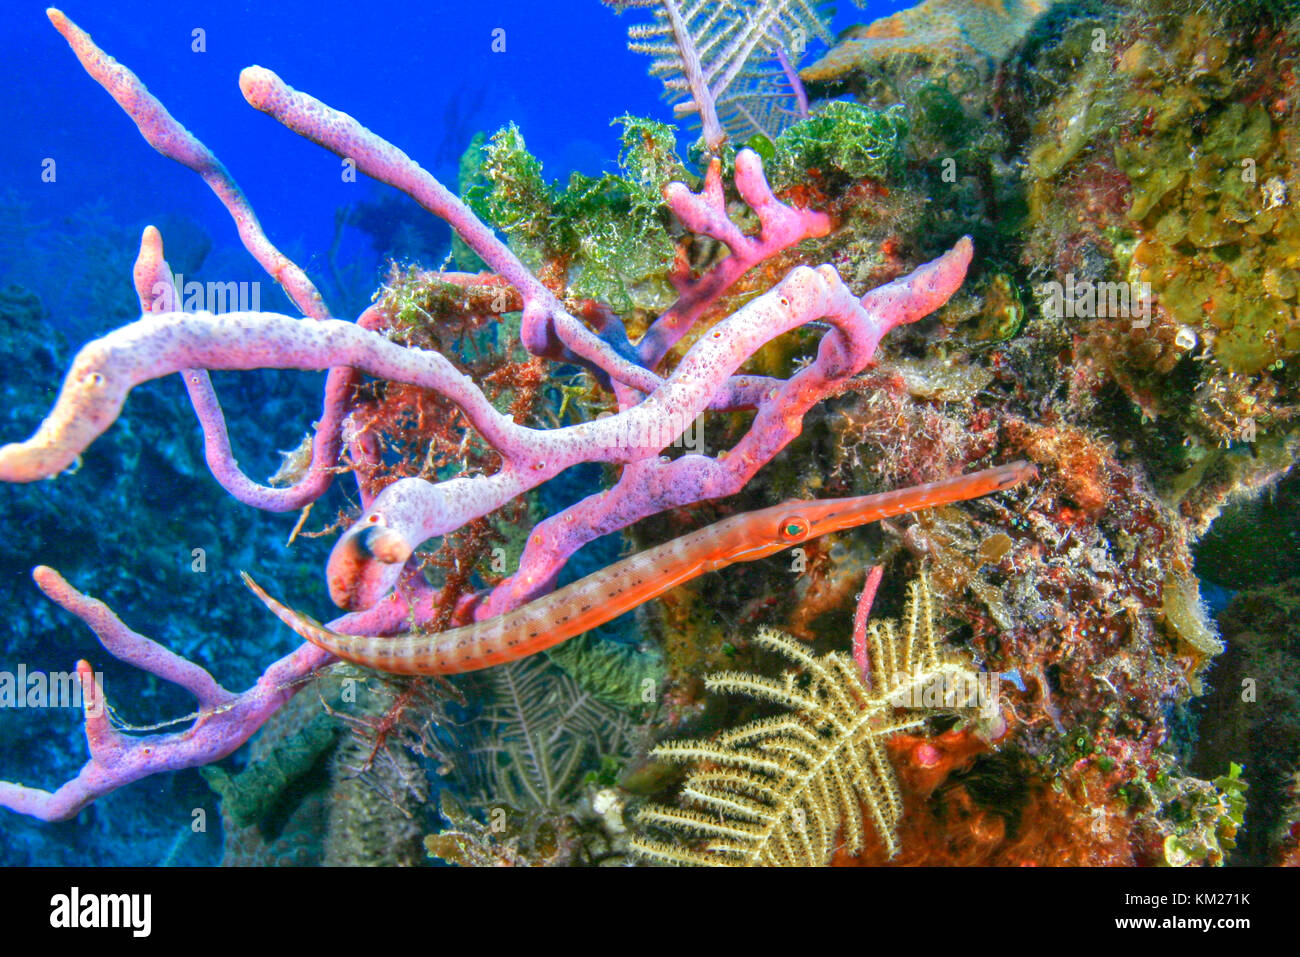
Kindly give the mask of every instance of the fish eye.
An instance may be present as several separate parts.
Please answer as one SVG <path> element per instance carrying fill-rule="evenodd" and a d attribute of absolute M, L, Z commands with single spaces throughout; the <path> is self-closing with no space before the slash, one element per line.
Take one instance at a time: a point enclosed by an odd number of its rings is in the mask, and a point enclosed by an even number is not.
<path fill-rule="evenodd" d="M 810 533 L 810 524 L 806 519 L 800 516 L 790 516 L 782 521 L 779 528 L 780 537 L 785 541 L 792 542 L 800 541 Z"/>

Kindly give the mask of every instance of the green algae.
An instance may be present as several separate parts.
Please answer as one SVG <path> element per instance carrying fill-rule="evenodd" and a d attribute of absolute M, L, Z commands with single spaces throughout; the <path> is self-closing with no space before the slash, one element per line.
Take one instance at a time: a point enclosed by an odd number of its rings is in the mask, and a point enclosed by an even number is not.
<path fill-rule="evenodd" d="M 1294 171 L 1300 163 L 1300 133 L 1295 132 L 1293 66 L 1300 40 L 1296 22 L 1264 16 L 1248 24 L 1235 16 L 1237 5 L 1211 0 L 1190 11 L 1169 0 L 1131 0 L 1105 9 L 1062 7 L 1060 27 L 1036 40 L 1008 70 L 1018 84 L 1005 101 L 1020 111 L 1007 122 L 1023 132 L 1029 214 L 1021 261 L 1063 283 L 1070 273 L 1082 281 L 1137 284 L 1151 293 L 1145 313 L 1065 323 L 1087 360 L 1125 395 L 1151 435 L 1159 484 L 1175 486 L 1184 503 L 1204 503 L 1194 524 L 1203 529 L 1213 515 L 1211 500 L 1232 490 L 1203 467 L 1218 449 L 1260 444 L 1292 418 L 1300 347 L 1300 218 L 1294 198 Z"/>
<path fill-rule="evenodd" d="M 331 714 L 322 711 L 301 730 L 286 738 L 263 760 L 256 762 L 234 775 L 217 765 L 199 767 L 199 773 L 221 799 L 223 808 L 237 825 L 245 827 L 261 822 L 268 817 L 285 794 L 317 765 L 333 748 L 342 728 Z"/>
<path fill-rule="evenodd" d="M 638 710 L 655 701 L 666 680 L 666 667 L 662 653 L 656 648 L 642 650 L 629 644 L 602 639 L 594 633 L 587 633 L 556 646 L 547 653 L 550 660 L 571 676 L 586 690 L 607 703 L 625 709 Z"/>
<path fill-rule="evenodd" d="M 471 147 L 462 161 L 461 186 L 466 204 L 507 238 L 511 248 L 529 268 L 545 270 L 548 265 L 564 268 L 570 298 L 598 300 L 622 315 L 637 309 L 663 311 L 676 296 L 667 278 L 677 250 L 668 229 L 663 189 L 668 182 L 687 178 L 675 151 L 675 136 L 670 126 L 627 115 L 614 121 L 623 125 L 620 172 L 592 176 L 574 172 L 563 189 L 545 179 L 541 162 L 529 152 L 521 132 L 513 124 Z"/>
<path fill-rule="evenodd" d="M 1232 763 L 1228 772 L 1212 780 L 1210 787 L 1194 779 L 1184 779 L 1189 785 L 1165 804 L 1165 814 L 1177 829 L 1167 836 L 1163 844 L 1165 863 L 1171 866 L 1186 866 L 1192 864 L 1222 865 L 1228 851 L 1236 847 L 1237 834 L 1243 825 L 1247 802 L 1245 794 L 1249 784 L 1242 778 L 1242 766 Z M 1164 790 L 1176 790 L 1165 786 Z"/>
<path fill-rule="evenodd" d="M 837 172 L 853 179 L 871 178 L 884 181 L 901 175 L 903 160 L 903 146 L 908 130 L 907 114 L 900 106 L 882 111 L 844 101 L 832 101 L 811 117 L 794 125 L 781 134 L 772 145 L 772 156 L 768 171 L 769 181 L 775 190 L 781 190 L 806 179 L 809 170 L 815 169 L 823 173 Z"/>

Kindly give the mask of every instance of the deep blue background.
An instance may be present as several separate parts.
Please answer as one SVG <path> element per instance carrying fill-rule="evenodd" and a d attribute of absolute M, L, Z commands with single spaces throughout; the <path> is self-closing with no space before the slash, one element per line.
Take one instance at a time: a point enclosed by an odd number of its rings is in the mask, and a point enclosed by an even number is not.
<path fill-rule="evenodd" d="M 609 122 L 626 112 L 669 120 L 659 81 L 646 75 L 649 58 L 626 50 L 626 27 L 647 20 L 643 11 L 620 15 L 595 0 L 477 4 L 440 0 L 373 0 L 333 4 L 294 0 L 213 5 L 183 0 L 71 3 L 64 11 L 105 50 L 131 68 L 178 119 L 214 151 L 240 183 L 274 243 L 319 254 L 331 244 L 336 207 L 374 195 L 374 183 L 342 183 L 337 157 L 301 139 L 246 104 L 236 84 L 240 69 L 253 63 L 273 69 L 291 85 L 353 115 L 417 159 L 454 189 L 456 160 L 475 130 L 493 131 L 513 120 L 551 178 L 564 180 L 574 170 L 591 174 L 614 165 L 618 132 Z M 0 137 L 0 186 L 32 204 L 35 214 L 56 215 L 101 199 L 123 223 L 148 222 L 165 213 L 190 216 L 203 224 L 218 245 L 238 243 L 231 222 L 196 175 L 154 153 L 108 95 L 84 73 L 37 3 L 10 4 L 0 39 L 0 100 L 5 136 Z M 876 0 L 863 10 L 843 1 L 834 20 L 836 29 L 907 5 Z M 58 162 L 58 183 L 41 183 L 41 162 L 49 156 Z M 506 53 L 491 52 L 492 30 L 506 30 Z M 192 30 L 206 31 L 206 53 L 191 52 Z M 39 294 L 42 282 L 67 282 L 66 276 L 24 277 Z M 351 234 L 344 255 L 368 253 L 360 238 Z"/>

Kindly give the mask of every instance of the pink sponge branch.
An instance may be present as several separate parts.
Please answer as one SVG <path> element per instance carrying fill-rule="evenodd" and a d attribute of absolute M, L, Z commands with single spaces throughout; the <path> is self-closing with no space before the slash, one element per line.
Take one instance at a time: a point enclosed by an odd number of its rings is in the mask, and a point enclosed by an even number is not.
<path fill-rule="evenodd" d="M 894 326 L 928 313 L 959 287 L 972 251 L 965 239 L 954 250 L 913 274 L 867 296 L 873 310 L 864 309 L 829 266 L 799 269 L 698 340 L 663 386 L 638 404 L 609 418 L 548 431 L 525 428 L 495 409 L 477 387 L 437 352 L 404 348 L 359 325 L 333 320 L 303 322 L 274 313 L 169 313 L 149 315 L 86 345 L 75 360 L 53 409 L 30 440 L 0 447 L 0 481 L 32 481 L 62 472 L 116 418 L 130 389 L 144 381 L 184 369 L 324 368 L 348 366 L 374 376 L 433 389 L 460 406 L 473 427 L 506 458 L 503 468 L 493 476 L 460 477 L 435 484 L 411 477 L 389 485 L 335 548 L 327 575 L 332 596 L 343 608 L 367 607 L 392 588 L 406 559 L 422 541 L 458 528 L 580 461 L 632 462 L 654 456 L 722 393 L 739 365 L 771 338 L 818 318 L 833 325 L 812 365 L 761 397 L 757 419 L 727 460 L 692 455 L 637 471 L 625 488 L 635 485 L 634 505 L 609 492 L 600 501 L 620 503 L 599 522 L 556 517 L 572 530 L 551 544 L 551 555 L 569 555 L 589 529 L 613 530 L 661 509 L 732 493 L 800 431 L 802 414 L 844 378 L 866 367 L 881 336 Z M 529 595 L 554 577 L 554 556 L 533 567 L 527 554 L 514 588 Z M 386 529 L 386 547 L 377 554 L 366 542 Z"/>
<path fill-rule="evenodd" d="M 852 295 L 831 266 L 797 268 L 773 288 L 724 320 L 689 350 L 668 383 L 721 360 L 707 345 L 724 342 L 738 353 L 749 354 L 778 333 L 821 318 L 833 327 L 822 340 L 816 359 L 788 381 L 777 381 L 758 402 L 758 412 L 749 429 L 734 448 L 714 457 L 692 454 L 673 459 L 645 459 L 626 466 L 615 487 L 591 496 L 539 524 L 525 546 L 517 573 L 499 585 L 475 612 L 479 618 L 504 613 L 550 589 L 568 556 L 590 540 L 623 528 L 650 514 L 703 500 L 735 494 L 801 431 L 804 413 L 869 364 L 880 338 L 894 327 L 936 310 L 962 283 L 972 255 L 970 239 L 963 239 L 952 250 L 903 279 L 875 291 L 870 311 Z M 344 545 L 346 537 L 334 549 L 331 566 Z M 371 510 L 381 505 L 382 493 Z"/>
<path fill-rule="evenodd" d="M 303 322 L 274 313 L 169 313 L 149 315 L 88 344 L 78 354 L 51 413 L 29 440 L 0 447 L 0 481 L 33 481 L 60 473 L 115 420 L 130 389 L 144 381 L 184 369 L 324 368 L 348 366 L 374 376 L 433 389 L 457 404 L 475 429 L 506 458 L 503 468 L 494 476 L 460 477 L 436 484 L 413 478 L 400 480 L 380 493 L 360 521 L 335 547 L 328 576 L 332 596 L 343 608 L 367 607 L 392 588 L 406 558 L 426 539 L 454 530 L 580 461 L 631 462 L 654 456 L 717 399 L 740 364 L 771 338 L 818 318 L 833 325 L 812 365 L 761 398 L 758 416 L 727 462 L 691 456 L 638 473 L 638 506 L 617 511 L 638 518 L 667 507 L 731 493 L 798 433 L 803 413 L 844 378 L 864 368 L 881 336 L 894 326 L 931 312 L 960 286 L 972 251 L 967 239 L 951 251 L 912 275 L 869 294 L 870 312 L 848 291 L 832 267 L 800 268 L 697 341 L 665 383 L 642 402 L 607 419 L 547 431 L 525 428 L 495 409 L 476 385 L 436 352 L 404 348 L 359 325 L 333 320 Z M 385 555 L 370 555 L 357 539 L 377 528 L 392 530 Z M 538 568 L 522 568 L 524 586 L 550 581 L 555 570 L 548 561 Z"/>
<path fill-rule="evenodd" d="M 163 155 L 197 172 L 229 210 L 244 244 L 268 273 L 280 283 L 296 306 L 306 315 L 324 319 L 328 313 L 320 294 L 302 270 L 269 241 L 241 189 L 218 158 L 171 115 L 164 105 L 153 96 L 134 73 L 95 45 L 91 37 L 57 9 L 51 8 L 46 11 L 51 22 L 69 44 L 85 69 L 111 95 L 134 122 L 147 142 Z"/>
<path fill-rule="evenodd" d="M 725 243 L 732 253 L 698 278 L 674 277 L 680 299 L 633 347 L 616 315 L 597 309 L 594 330 L 579 322 L 474 214 L 404 153 L 355 121 L 254 66 L 240 76 L 248 102 L 379 179 L 402 189 L 449 224 L 521 297 L 525 345 L 536 354 L 580 360 L 614 384 L 618 414 L 554 430 L 527 428 L 496 409 L 480 388 L 438 352 L 402 347 L 381 333 L 383 317 L 372 308 L 355 323 L 327 318 L 311 283 L 269 243 L 226 169 L 134 77 L 56 10 L 50 16 L 91 74 L 116 98 L 156 149 L 199 172 L 230 210 L 249 249 L 313 320 L 267 312 L 185 313 L 161 307 L 177 298 L 157 230 L 145 230 L 134 276 L 144 316 L 84 346 L 72 364 L 53 409 L 29 439 L 0 447 L 0 481 L 30 482 L 61 473 L 116 419 L 131 388 L 148 379 L 181 372 L 202 425 L 211 471 L 238 499 L 263 508 L 295 508 L 323 492 L 346 436 L 354 460 L 374 460 L 381 451 L 347 416 L 353 384 L 361 374 L 432 390 L 460 408 L 468 423 L 502 458 L 496 474 L 463 475 L 436 482 L 404 477 L 378 492 L 331 552 L 326 577 L 331 598 L 348 612 L 333 627 L 352 634 L 390 634 L 434 617 L 437 591 L 425 583 L 412 554 L 424 541 L 461 528 L 579 462 L 622 463 L 617 484 L 541 522 L 530 534 L 517 571 L 472 608 L 479 618 L 507 612 L 548 590 L 570 555 L 584 543 L 663 510 L 736 493 L 801 431 L 804 414 L 868 365 L 883 335 L 936 309 L 961 286 L 973 252 L 969 239 L 907 276 L 857 299 L 831 266 L 800 267 L 698 337 L 666 377 L 655 371 L 706 310 L 751 267 L 806 238 L 824 235 L 832 225 L 824 214 L 793 208 L 772 195 L 757 154 L 742 150 L 736 157 L 736 190 L 759 216 L 758 233 L 747 235 L 728 217 L 719 163 L 713 163 L 698 195 L 677 183 L 665 190 L 668 206 L 687 228 Z M 76 778 L 53 793 L 0 782 L 0 805 L 48 819 L 69 817 L 96 796 L 147 774 L 214 761 L 238 747 L 313 670 L 333 660 L 310 644 L 275 663 L 243 695 L 226 692 L 207 672 L 125 627 L 106 607 L 74 590 L 50 569 L 39 568 L 35 578 L 46 594 L 89 624 L 111 654 L 193 692 L 200 705 L 191 728 L 175 734 L 128 737 L 90 707 L 85 723 L 91 758 Z M 290 490 L 265 489 L 243 475 L 235 463 L 208 370 L 331 369 L 308 476 Z M 814 358 L 788 380 L 736 374 L 771 339 L 819 319 L 828 327 Z M 731 450 L 670 458 L 659 455 L 706 410 L 755 409 L 751 426 Z M 86 699 L 102 703 L 102 691 L 84 661 L 77 666 Z"/>
<path fill-rule="evenodd" d="M 240 370 L 276 368 L 315 370 L 346 365 L 376 376 L 435 389 L 463 407 L 472 425 L 493 443 L 521 445 L 523 441 L 509 417 L 497 412 L 473 383 L 437 352 L 407 349 L 353 323 L 336 320 L 305 322 L 276 313 L 233 312 L 224 314 L 171 312 L 148 315 L 87 344 L 77 355 L 53 409 L 29 441 L 0 447 L 0 480 L 28 482 L 58 474 L 115 420 L 130 389 L 139 383 L 188 368 Z"/>
<path fill-rule="evenodd" d="M 353 162 L 359 170 L 409 194 L 431 212 L 447 221 L 487 265 L 511 283 L 525 297 L 559 308 L 554 296 L 459 199 L 399 148 L 370 131 L 351 116 L 331 108 L 310 95 L 294 90 L 268 69 L 252 65 L 240 72 L 240 89 L 250 105 L 271 116 L 295 132 Z"/>
<path fill-rule="evenodd" d="M 252 687 L 238 695 L 223 689 L 207 671 L 130 629 L 106 605 L 75 590 L 55 570 L 39 565 L 32 574 L 38 586 L 52 600 L 81 619 L 93 630 L 107 651 L 115 657 L 189 691 L 200 705 L 192 725 L 182 732 L 129 736 L 113 727 L 104 694 L 88 662 L 79 660 L 77 668 L 85 714 L 85 728 L 90 758 L 78 775 L 53 792 L 0 780 L 0 806 L 48 821 L 67 820 L 101 795 L 158 772 L 201 766 L 221 759 L 239 747 L 300 688 L 306 676 L 336 659 L 311 645 L 303 645 L 269 667 Z"/>
<path fill-rule="evenodd" d="M 459 199 L 399 148 L 364 127 L 352 117 L 286 85 L 273 71 L 254 66 L 241 71 L 240 86 L 248 102 L 308 139 L 350 161 L 363 172 L 408 194 L 426 209 L 445 220 L 476 254 L 516 288 L 523 298 L 521 337 L 526 348 L 538 355 L 576 359 L 642 391 L 652 392 L 662 381 L 652 373 L 614 352 L 607 344 L 562 307 L 559 301 Z"/>
<path fill-rule="evenodd" d="M 480 399 L 479 415 L 498 415 L 501 439 L 566 435 L 571 444 L 554 446 L 555 460 L 538 471 L 553 472 L 572 455 L 615 461 L 623 455 L 615 423 L 627 423 L 674 389 L 697 413 L 708 403 L 708 377 L 725 382 L 745 355 L 780 332 L 821 316 L 833 325 L 812 364 L 768 395 L 749 431 L 734 450 L 715 459 L 694 454 L 674 460 L 631 460 L 617 485 L 541 523 L 530 538 L 517 574 L 500 585 L 475 612 L 480 618 L 502 613 L 546 589 L 570 553 L 586 541 L 665 508 L 733 493 L 800 430 L 803 413 L 837 384 L 866 365 L 887 330 L 933 310 L 960 285 L 972 253 L 965 239 L 948 254 L 869 297 L 879 313 L 868 313 L 829 266 L 796 269 L 774 288 L 736 313 L 694 346 L 660 392 L 619 416 L 545 433 L 518 427 L 499 414 L 438 354 L 402 348 L 352 324 L 333 321 L 306 323 L 273 314 L 170 314 L 142 319 L 83 349 L 50 418 L 66 424 L 58 409 L 65 404 L 94 419 L 112 421 L 130 384 L 148 377 L 140 368 L 126 374 L 105 359 L 148 358 L 142 365 L 157 375 L 185 365 L 235 368 L 350 364 L 380 377 L 454 390 L 456 375 L 470 406 Z M 254 686 L 238 696 L 222 688 L 207 671 L 126 627 L 105 605 L 78 592 L 50 568 L 38 567 L 33 576 L 46 595 L 87 623 L 112 655 L 192 692 L 201 706 L 192 726 L 181 733 L 132 737 L 113 729 L 89 663 L 77 663 L 86 709 L 86 732 L 91 758 L 76 777 L 53 792 L 0 781 L 0 806 L 50 821 L 70 818 L 96 797 L 153 773 L 203 765 L 232 753 L 293 694 L 307 676 L 334 659 L 312 645 L 305 645 L 270 666 Z M 434 613 L 427 588 L 414 594 L 415 604 L 392 591 L 410 553 L 405 546 L 431 527 L 460 527 L 469 512 L 485 513 L 529 485 L 523 473 L 508 468 L 494 476 L 434 483 L 404 480 L 386 489 L 331 556 L 370 540 L 364 554 L 393 572 L 393 580 L 371 597 L 375 607 L 340 618 L 335 626 L 352 633 L 378 633 L 396 628 L 405 614 L 422 621 Z M 0 450 L 0 464 L 24 455 L 10 446 Z M 396 521 L 405 508 L 410 525 Z"/>
<path fill-rule="evenodd" d="M 712 160 L 701 193 L 695 194 L 679 182 L 665 187 L 665 197 L 674 214 L 690 230 L 725 243 L 730 253 L 703 276 L 682 286 L 680 299 L 653 323 L 636 347 L 644 366 L 655 369 L 671 349 L 715 300 L 753 265 L 804 239 L 828 234 L 832 224 L 825 213 L 793 208 L 779 201 L 769 188 L 758 155 L 748 149 L 737 153 L 735 179 L 737 191 L 759 217 L 760 231 L 754 236 L 746 236 L 728 216 L 721 178 L 721 162 Z"/>
<path fill-rule="evenodd" d="M 134 122 L 147 142 L 163 155 L 199 173 L 231 215 L 243 245 L 305 315 L 317 319 L 329 317 L 323 299 L 306 274 L 270 241 L 240 187 L 217 157 L 165 109 L 132 71 L 97 46 L 88 34 L 53 7 L 46 13 L 91 77 L 101 84 Z M 357 378 L 350 369 L 331 370 L 327 379 L 323 412 L 317 425 L 311 464 L 301 479 L 289 488 L 271 488 L 253 481 L 238 468 L 216 392 L 205 369 L 181 369 L 183 380 L 204 432 L 206 459 L 215 478 L 236 500 L 268 511 L 294 510 L 319 498 L 331 483 L 341 448 L 340 431 L 346 400 Z M 152 226 L 145 232 L 136 269 L 136 285 L 143 312 L 171 311 L 181 300 L 162 261 L 162 239 Z"/>
<path fill-rule="evenodd" d="M 98 637 L 105 650 L 120 660 L 176 684 L 193 694 L 202 708 L 214 709 L 230 703 L 234 697 L 220 686 L 206 670 L 130 629 L 103 603 L 72 588 L 58 572 L 46 566 L 37 566 L 33 571 L 33 579 L 47 597 L 81 619 Z"/>
<path fill-rule="evenodd" d="M 852 656 L 865 683 L 870 682 L 871 668 L 867 630 L 871 608 L 883 577 L 883 565 L 874 565 L 868 572 L 858 603 L 855 614 L 851 642 Z"/>
<path fill-rule="evenodd" d="M 223 412 L 207 370 L 199 367 L 178 370 L 204 433 L 205 458 L 213 475 L 222 487 L 242 503 L 270 511 L 285 511 L 300 508 L 324 494 L 333 477 L 332 467 L 338 458 L 341 441 L 341 422 L 347 398 L 355 382 L 355 372 L 350 369 L 332 369 L 326 383 L 324 413 L 314 441 L 312 465 L 298 482 L 286 488 L 271 488 L 253 481 L 238 467 L 229 439 Z M 143 313 L 154 311 L 160 302 L 180 302 L 171 271 L 163 256 L 162 238 L 156 227 L 148 226 L 143 232 L 140 249 L 134 268 L 134 278 Z"/>

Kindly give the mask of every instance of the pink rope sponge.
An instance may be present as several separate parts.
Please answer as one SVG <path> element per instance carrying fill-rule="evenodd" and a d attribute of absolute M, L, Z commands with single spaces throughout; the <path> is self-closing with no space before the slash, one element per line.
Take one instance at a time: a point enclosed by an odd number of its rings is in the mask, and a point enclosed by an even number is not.
<path fill-rule="evenodd" d="M 625 334 L 592 329 L 573 314 L 476 215 L 409 156 L 346 114 L 290 87 L 268 69 L 253 66 L 241 72 L 240 87 L 249 103 L 302 136 L 350 160 L 365 174 L 402 190 L 447 224 L 522 300 L 522 341 L 533 355 L 584 365 L 608 378 L 618 403 L 616 415 L 550 430 L 525 427 L 495 408 L 481 389 L 438 352 L 400 346 L 377 331 L 379 313 L 370 309 L 355 322 L 331 318 L 310 278 L 269 241 L 235 181 L 216 157 L 175 119 L 138 79 L 56 9 L 47 13 L 90 75 L 111 94 L 156 150 L 198 172 L 229 211 L 249 252 L 283 288 L 303 318 L 265 312 L 163 312 L 177 301 L 157 229 L 146 229 L 134 275 L 142 317 L 87 344 L 76 356 L 51 412 L 28 440 L 0 446 L 0 480 L 25 483 L 56 476 L 114 422 L 132 388 L 144 381 L 180 372 L 204 434 L 207 463 L 218 482 L 242 503 L 276 512 L 301 508 L 324 494 L 349 442 L 349 403 L 361 375 L 432 389 L 452 402 L 502 460 L 497 472 L 435 481 L 404 477 L 381 490 L 334 546 L 326 571 L 330 597 L 347 612 L 328 625 L 347 634 L 389 634 L 430 620 L 438 609 L 411 557 L 421 544 L 493 511 L 579 462 L 619 463 L 623 470 L 615 484 L 541 521 L 530 534 L 516 572 L 492 589 L 473 610 L 479 619 L 507 612 L 551 590 L 565 561 L 583 544 L 661 511 L 736 493 L 801 431 L 804 413 L 868 365 L 882 336 L 937 309 L 960 287 L 973 254 L 969 238 L 914 272 L 857 298 L 830 265 L 799 267 L 698 338 L 668 373 L 661 369 L 670 350 L 748 269 L 801 241 L 831 231 L 829 216 L 783 203 L 770 190 L 758 155 L 745 149 L 736 154 L 734 188 L 759 219 L 758 232 L 746 235 L 727 215 L 720 163 L 711 163 L 699 194 L 676 182 L 664 191 L 669 210 L 686 229 L 725 244 L 731 254 L 678 287 L 679 298 L 629 351 Z M 53 792 L 0 781 L 0 806 L 47 820 L 66 820 L 100 795 L 151 774 L 210 763 L 233 752 L 331 656 L 308 644 L 269 666 L 255 685 L 238 695 L 222 688 L 207 671 L 126 627 L 108 607 L 76 590 L 50 568 L 38 567 L 33 576 L 44 594 L 91 627 L 108 653 L 193 693 L 199 706 L 192 724 L 179 733 L 130 736 L 110 727 L 90 664 L 79 661 L 90 759 L 77 776 Z M 288 488 L 260 486 L 237 468 L 208 370 L 330 369 L 309 468 Z M 675 435 L 705 410 L 755 410 L 750 427 L 734 447 L 715 455 L 660 456 Z M 827 326 L 815 359 L 787 379 L 738 374 L 742 365 L 766 342 L 815 320 Z"/>

